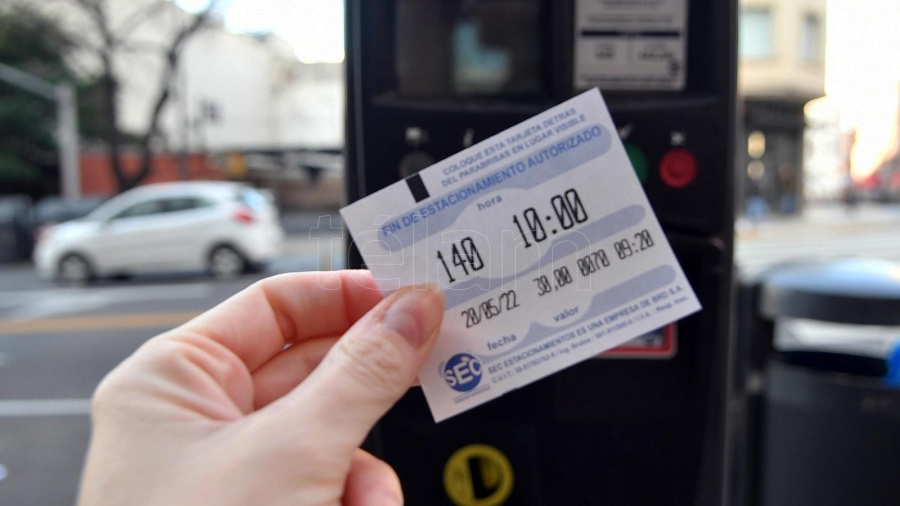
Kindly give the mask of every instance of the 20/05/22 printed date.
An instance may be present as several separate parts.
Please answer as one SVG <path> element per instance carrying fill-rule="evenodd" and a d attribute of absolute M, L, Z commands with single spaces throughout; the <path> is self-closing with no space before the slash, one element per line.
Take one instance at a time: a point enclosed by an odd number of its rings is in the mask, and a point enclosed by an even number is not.
<path fill-rule="evenodd" d="M 505 311 L 508 312 L 520 307 L 515 290 L 509 290 L 496 297 L 490 298 L 476 305 L 465 309 L 460 313 L 465 319 L 467 328 L 477 325 L 483 321 L 488 320 L 499 315 Z"/>

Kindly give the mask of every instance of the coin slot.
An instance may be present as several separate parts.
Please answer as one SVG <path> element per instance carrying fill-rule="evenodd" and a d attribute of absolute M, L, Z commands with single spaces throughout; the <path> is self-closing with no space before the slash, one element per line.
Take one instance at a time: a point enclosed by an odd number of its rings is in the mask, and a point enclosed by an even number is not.
<path fill-rule="evenodd" d="M 444 471 L 444 485 L 447 495 L 456 506 L 498 506 L 504 504 L 513 490 L 514 478 L 512 466 L 504 454 L 492 446 L 481 444 L 471 444 L 458 449 L 447 461 Z"/>

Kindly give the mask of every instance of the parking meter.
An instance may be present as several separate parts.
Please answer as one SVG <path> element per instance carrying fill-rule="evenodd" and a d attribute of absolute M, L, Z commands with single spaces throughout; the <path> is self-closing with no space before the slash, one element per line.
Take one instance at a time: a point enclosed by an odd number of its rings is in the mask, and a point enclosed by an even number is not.
<path fill-rule="evenodd" d="M 693 505 L 723 504 L 728 492 L 728 416 L 732 254 L 736 4 L 730 0 L 661 0 L 634 2 L 611 0 L 348 0 L 346 4 L 347 62 L 347 197 L 351 203 L 592 87 L 600 87 L 635 170 L 704 309 L 699 313 L 436 425 L 419 390 L 410 391 L 379 423 L 365 445 L 397 470 L 408 504 L 477 506 L 502 504 Z M 358 252 L 351 245 L 348 266 L 364 266 Z"/>

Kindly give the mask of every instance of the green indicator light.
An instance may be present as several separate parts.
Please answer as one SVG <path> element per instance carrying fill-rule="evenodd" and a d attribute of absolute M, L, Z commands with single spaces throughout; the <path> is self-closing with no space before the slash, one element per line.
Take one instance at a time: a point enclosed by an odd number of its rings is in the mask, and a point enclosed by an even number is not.
<path fill-rule="evenodd" d="M 635 171 L 640 182 L 645 182 L 648 172 L 648 163 L 645 155 L 638 147 L 631 143 L 625 143 L 624 145 L 629 159 Z"/>

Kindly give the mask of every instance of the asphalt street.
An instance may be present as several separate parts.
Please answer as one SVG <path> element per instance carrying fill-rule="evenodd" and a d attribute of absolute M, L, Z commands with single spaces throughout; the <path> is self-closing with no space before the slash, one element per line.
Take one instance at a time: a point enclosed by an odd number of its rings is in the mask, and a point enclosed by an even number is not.
<path fill-rule="evenodd" d="M 101 378 L 148 339 L 183 322 L 221 302 L 259 279 L 281 273 L 342 268 L 344 255 L 339 217 L 331 214 L 289 214 L 283 223 L 288 235 L 283 256 L 270 263 L 265 272 L 227 281 L 213 281 L 200 272 L 137 277 L 124 281 L 104 280 L 85 288 L 60 287 L 37 278 L 30 263 L 0 265 L 0 505 L 73 505 L 90 432 L 90 398 Z"/>
<path fill-rule="evenodd" d="M 85 288 L 62 288 L 36 278 L 30 264 L 0 265 L 0 505 L 72 505 L 77 494 L 77 485 L 90 434 L 89 411 L 91 394 L 102 377 L 149 338 L 185 321 L 263 277 L 283 272 L 341 268 L 344 252 L 339 221 L 335 215 L 291 215 L 285 224 L 290 235 L 284 256 L 273 263 L 266 272 L 223 282 L 211 281 L 200 273 L 146 277 L 122 281 L 107 281 Z M 850 213 L 836 206 L 811 208 L 802 217 L 738 223 L 737 263 L 743 274 L 758 272 L 775 263 L 791 259 L 860 256 L 900 260 L 900 207 L 862 207 Z"/>

